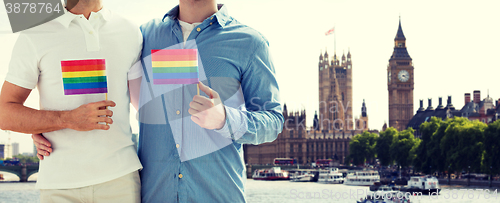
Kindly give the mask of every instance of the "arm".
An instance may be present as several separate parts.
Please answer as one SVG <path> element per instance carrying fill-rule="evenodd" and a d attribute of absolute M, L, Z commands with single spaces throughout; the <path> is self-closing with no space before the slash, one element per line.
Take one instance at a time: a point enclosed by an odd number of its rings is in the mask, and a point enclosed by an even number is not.
<path fill-rule="evenodd" d="M 115 106 L 115 103 L 111 101 L 104 101 L 86 104 L 70 111 L 49 111 L 32 109 L 23 105 L 29 95 L 31 90 L 13 84 L 8 82 L 4 82 L 0 96 L 0 127 L 1 129 L 30 134 L 35 134 L 54 131 L 62 129 L 68 128 L 80 131 L 87 131 L 97 129 L 108 130 L 110 126 L 97 123 L 99 122 L 113 123 L 112 118 L 99 116 L 112 116 L 112 111 L 104 108 L 107 106 Z"/>
<path fill-rule="evenodd" d="M 140 92 L 140 88 L 142 77 L 139 77 L 139 78 L 131 80 L 128 81 L 128 84 L 130 96 L 130 101 L 136 110 L 139 110 L 139 104 Z"/>
<path fill-rule="evenodd" d="M 274 68 L 266 42 L 262 42 L 254 51 L 249 60 L 246 67 L 242 70 L 241 85 L 244 97 L 246 110 L 235 109 L 231 107 L 225 106 L 226 121 L 224 127 L 217 131 L 223 135 L 229 136 L 238 143 L 243 144 L 259 144 L 274 141 L 283 128 L 284 118 L 282 113 L 279 95 L 279 91 Z"/>

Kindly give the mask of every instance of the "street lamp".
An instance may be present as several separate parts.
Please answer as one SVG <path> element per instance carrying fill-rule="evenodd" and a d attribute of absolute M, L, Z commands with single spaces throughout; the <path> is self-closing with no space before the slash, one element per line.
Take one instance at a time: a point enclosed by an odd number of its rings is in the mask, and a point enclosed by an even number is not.
<path fill-rule="evenodd" d="M 399 168 L 400 180 L 401 178 L 401 174 L 402 176 L 401 171 L 401 166 L 400 164 Z"/>
<path fill-rule="evenodd" d="M 489 187 L 492 187 L 492 166 L 490 166 L 490 170 L 489 173 L 490 171 L 489 182 Z"/>
<path fill-rule="evenodd" d="M 468 166 L 468 179 L 467 183 L 468 181 L 467 186 L 470 186 L 470 166 Z"/>
<path fill-rule="evenodd" d="M 448 185 L 450 185 L 450 178 L 451 174 L 450 170 L 451 164 L 448 166 Z"/>

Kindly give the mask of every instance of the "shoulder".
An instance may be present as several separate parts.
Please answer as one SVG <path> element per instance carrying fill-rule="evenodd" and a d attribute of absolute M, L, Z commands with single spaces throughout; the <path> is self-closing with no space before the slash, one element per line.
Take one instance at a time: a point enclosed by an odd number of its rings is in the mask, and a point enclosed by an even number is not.
<path fill-rule="evenodd" d="M 139 29 L 139 25 L 135 23 L 131 20 L 128 18 L 116 13 L 109 11 L 111 16 L 110 21 L 112 23 L 119 26 L 121 28 L 119 29 L 133 30 L 137 30 Z"/>
<path fill-rule="evenodd" d="M 148 22 L 141 25 L 140 27 L 141 31 L 143 34 L 149 32 L 153 31 L 154 30 L 159 28 L 160 27 L 164 26 L 165 24 L 172 23 L 171 20 L 167 20 L 167 22 L 163 22 L 161 19 L 157 18 L 155 19 L 153 19 Z"/>
<path fill-rule="evenodd" d="M 269 43 L 266 37 L 261 33 L 255 29 L 251 27 L 241 23 L 232 17 L 231 16 L 226 24 L 225 30 L 230 33 L 237 34 L 239 39 L 243 39 L 246 44 L 252 48 L 257 49 L 257 48 L 268 47 Z M 254 49 L 249 49 L 252 50 Z"/>

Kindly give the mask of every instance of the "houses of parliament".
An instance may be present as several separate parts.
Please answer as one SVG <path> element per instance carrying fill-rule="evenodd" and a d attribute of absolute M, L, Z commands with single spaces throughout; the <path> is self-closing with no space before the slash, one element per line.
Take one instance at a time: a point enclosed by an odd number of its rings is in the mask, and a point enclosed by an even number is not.
<path fill-rule="evenodd" d="M 378 134 L 378 130 L 370 130 L 368 123 L 369 119 L 365 102 L 353 101 L 353 65 L 352 56 L 349 49 L 347 55 L 343 54 L 340 58 L 335 53 L 330 57 L 328 53 L 320 53 L 318 67 L 319 112 L 315 113 L 312 127 L 306 128 L 306 110 L 297 112 L 289 111 L 285 103 L 283 110 L 285 120 L 282 131 L 274 142 L 257 145 L 244 145 L 245 162 L 250 165 L 257 164 L 272 164 L 275 158 L 295 158 L 299 164 L 306 164 L 314 162 L 318 159 L 332 159 L 334 163 L 345 164 L 345 159 L 349 153 L 349 143 L 352 137 L 365 131 L 373 132 Z M 388 71 L 389 113 L 389 124 L 399 130 L 407 125 L 412 116 L 413 102 L 413 67 L 411 63 L 411 58 L 406 50 L 405 38 L 400 23 L 395 39 L 394 52 L 389 60 Z M 361 115 L 354 117 L 352 111 L 352 106 L 361 103 Z"/>

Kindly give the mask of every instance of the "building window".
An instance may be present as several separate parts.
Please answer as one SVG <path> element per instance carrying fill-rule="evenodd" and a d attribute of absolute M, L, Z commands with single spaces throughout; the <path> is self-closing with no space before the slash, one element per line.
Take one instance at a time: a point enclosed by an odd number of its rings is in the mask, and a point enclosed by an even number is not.
<path fill-rule="evenodd" d="M 298 138 L 302 138 L 302 130 L 299 130 L 298 133 Z"/>
<path fill-rule="evenodd" d="M 294 148 L 293 144 L 290 144 L 290 153 L 293 153 L 294 152 Z"/>
<path fill-rule="evenodd" d="M 300 143 L 298 146 L 298 152 L 301 153 L 302 153 L 302 145 Z"/>
<path fill-rule="evenodd" d="M 290 138 L 293 138 L 294 136 L 294 130 L 290 130 Z"/>

